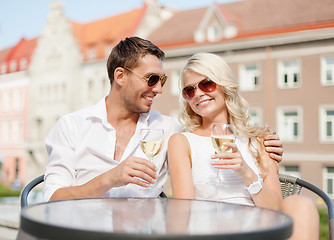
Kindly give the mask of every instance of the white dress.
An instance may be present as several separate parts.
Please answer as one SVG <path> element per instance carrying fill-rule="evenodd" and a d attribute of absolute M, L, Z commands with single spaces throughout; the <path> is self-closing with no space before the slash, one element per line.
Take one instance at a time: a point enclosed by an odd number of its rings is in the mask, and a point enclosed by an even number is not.
<path fill-rule="evenodd" d="M 246 188 L 246 186 L 241 177 L 235 175 L 233 170 L 225 169 L 220 170 L 223 177 L 221 184 L 217 184 L 217 176 L 218 170 L 211 163 L 212 161 L 211 156 L 216 152 L 212 144 L 211 137 L 204 137 L 188 132 L 181 133 L 186 136 L 190 145 L 192 166 L 192 175 L 195 191 L 195 198 L 198 199 L 213 200 L 254 206 L 254 204 L 249 193 Z M 237 137 L 236 142 L 235 142 L 244 160 L 252 169 L 259 177 L 260 171 L 255 160 L 248 148 L 248 139 Z"/>

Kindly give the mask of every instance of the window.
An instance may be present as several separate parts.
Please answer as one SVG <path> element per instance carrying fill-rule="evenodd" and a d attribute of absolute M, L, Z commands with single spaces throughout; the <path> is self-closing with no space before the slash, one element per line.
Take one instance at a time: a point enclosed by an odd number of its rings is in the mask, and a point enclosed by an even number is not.
<path fill-rule="evenodd" d="M 334 167 L 326 167 L 324 170 L 324 180 L 323 178 L 324 183 L 324 187 L 326 192 L 330 197 L 334 197 Z"/>
<path fill-rule="evenodd" d="M 19 110 L 21 108 L 22 96 L 22 90 L 20 89 L 16 89 L 18 90 L 14 90 L 13 93 L 13 99 L 12 106 L 15 110 Z"/>
<path fill-rule="evenodd" d="M 7 63 L 3 62 L 5 63 L 1 63 L 1 70 L 0 68 L 1 74 L 6 74 L 7 72 Z"/>
<path fill-rule="evenodd" d="M 13 72 L 17 70 L 17 61 L 16 60 L 12 60 L 11 62 L 10 60 L 10 72 Z"/>
<path fill-rule="evenodd" d="M 250 110 L 250 125 L 256 125 L 260 126 L 263 125 L 262 120 L 262 110 L 259 108 L 253 108 L 251 109 Z"/>
<path fill-rule="evenodd" d="M 208 27 L 207 32 L 207 37 L 208 41 L 213 42 L 219 40 L 220 36 L 220 33 L 218 24 L 212 24 L 212 25 Z"/>
<path fill-rule="evenodd" d="M 244 91 L 249 91 L 258 89 L 259 83 L 259 70 L 256 64 L 250 64 L 248 65 L 244 65 L 239 68 L 240 80 L 240 89 Z"/>
<path fill-rule="evenodd" d="M 39 139 L 43 137 L 43 120 L 40 118 L 36 118 L 35 120 L 36 136 L 35 135 L 36 139 Z"/>
<path fill-rule="evenodd" d="M 320 126 L 320 141 L 323 142 L 334 142 L 334 106 L 321 106 L 320 109 L 320 122 L 319 120 Z"/>
<path fill-rule="evenodd" d="M 24 140 L 22 138 L 22 126 L 20 121 L 18 120 L 14 120 L 12 123 L 12 140 L 17 142 L 18 141 Z"/>
<path fill-rule="evenodd" d="M 20 70 L 24 70 L 28 67 L 27 66 L 28 61 L 26 57 L 24 57 L 20 59 Z"/>
<path fill-rule="evenodd" d="M 94 91 L 95 93 L 94 85 L 94 81 L 90 79 L 87 84 L 88 96 L 87 95 L 88 99 L 92 100 L 94 97 Z"/>
<path fill-rule="evenodd" d="M 300 80 L 300 65 L 298 61 L 296 60 L 292 60 L 294 61 L 283 61 L 278 63 L 278 86 L 281 88 L 295 88 L 299 86 Z"/>
<path fill-rule="evenodd" d="M 87 57 L 88 60 L 92 60 L 96 59 L 97 55 L 96 51 L 92 46 L 89 50 L 88 48 Z"/>
<path fill-rule="evenodd" d="M 2 124 L 2 140 L 5 142 L 9 142 L 10 140 L 10 122 L 8 121 L 3 121 Z"/>
<path fill-rule="evenodd" d="M 300 178 L 301 177 L 300 173 L 299 166 L 282 166 L 284 167 L 280 169 L 280 173 L 288 175 L 293 176 Z"/>
<path fill-rule="evenodd" d="M 194 34 L 194 38 L 195 42 L 203 42 L 205 39 L 205 35 L 202 30 L 198 30 L 200 29 L 196 30 Z"/>
<path fill-rule="evenodd" d="M 334 85 L 334 57 L 328 57 L 322 59 L 321 68 L 321 79 L 322 85 L 326 86 L 330 85 Z"/>
<path fill-rule="evenodd" d="M 3 92 L 2 97 L 2 106 L 3 110 L 8 111 L 10 109 L 11 105 L 11 92 L 7 90 L 8 91 Z"/>
<path fill-rule="evenodd" d="M 282 141 L 295 142 L 300 142 L 302 139 L 302 112 L 300 108 L 280 108 L 282 109 L 278 109 L 277 116 L 278 128 L 278 132 L 280 137 Z"/>

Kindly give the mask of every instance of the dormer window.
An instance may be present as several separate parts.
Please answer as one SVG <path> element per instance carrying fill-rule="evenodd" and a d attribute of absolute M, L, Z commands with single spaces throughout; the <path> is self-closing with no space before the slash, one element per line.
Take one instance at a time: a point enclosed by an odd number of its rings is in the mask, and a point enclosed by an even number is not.
<path fill-rule="evenodd" d="M 202 30 L 196 30 L 194 36 L 195 41 L 198 42 L 203 42 L 205 40 L 205 36 Z"/>
<path fill-rule="evenodd" d="M 215 42 L 219 41 L 224 38 L 228 39 L 237 36 L 237 29 L 232 22 L 227 22 L 226 18 L 217 6 L 217 4 L 212 4 L 205 12 L 193 35 L 195 42 L 199 43 L 207 41 L 210 42 Z"/>
<path fill-rule="evenodd" d="M 87 58 L 88 60 L 92 60 L 96 59 L 97 55 L 96 49 L 94 47 L 90 47 L 88 50 L 87 54 Z"/>
<path fill-rule="evenodd" d="M 1 63 L 1 67 L 0 68 L 1 74 L 6 74 L 7 72 L 7 63 L 5 62 L 3 63 Z"/>
<path fill-rule="evenodd" d="M 20 59 L 20 70 L 25 70 L 27 68 L 27 64 L 28 62 L 26 57 L 24 57 Z"/>
<path fill-rule="evenodd" d="M 13 72 L 17 70 L 17 61 L 15 60 L 11 60 L 10 63 L 10 72 Z"/>
<path fill-rule="evenodd" d="M 207 32 L 207 40 L 211 42 L 213 42 L 219 40 L 220 36 L 220 30 L 218 24 L 212 24 L 212 25 L 208 27 Z"/>

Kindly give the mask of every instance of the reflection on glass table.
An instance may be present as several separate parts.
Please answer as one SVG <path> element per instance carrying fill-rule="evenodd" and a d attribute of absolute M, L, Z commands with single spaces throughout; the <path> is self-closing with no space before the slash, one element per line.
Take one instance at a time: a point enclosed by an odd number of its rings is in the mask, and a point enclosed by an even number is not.
<path fill-rule="evenodd" d="M 172 239 L 189 239 L 193 238 L 220 239 L 287 239 L 292 234 L 292 221 L 290 217 L 280 212 L 262 208 L 245 206 L 211 201 L 187 200 L 160 198 L 145 199 L 141 198 L 130 198 L 126 199 L 116 198 L 106 198 L 104 199 L 84 199 L 49 202 L 30 206 L 23 209 L 21 213 L 21 223 L 20 230 L 30 236 L 48 239 Z"/>

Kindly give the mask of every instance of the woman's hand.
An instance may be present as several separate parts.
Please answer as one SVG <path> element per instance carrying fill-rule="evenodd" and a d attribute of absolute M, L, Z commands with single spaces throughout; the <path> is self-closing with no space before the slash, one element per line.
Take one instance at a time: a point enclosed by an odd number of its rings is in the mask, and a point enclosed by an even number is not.
<path fill-rule="evenodd" d="M 212 164 L 215 168 L 220 169 L 232 169 L 236 175 L 242 177 L 246 185 L 247 186 L 248 186 L 255 181 L 257 181 L 257 176 L 255 173 L 244 160 L 235 143 L 224 143 L 223 145 L 231 148 L 233 150 L 230 152 L 225 152 L 220 154 L 218 153 L 215 154 L 210 158 L 218 160 L 213 161 Z"/>

